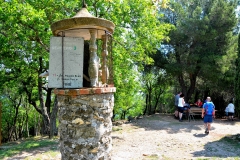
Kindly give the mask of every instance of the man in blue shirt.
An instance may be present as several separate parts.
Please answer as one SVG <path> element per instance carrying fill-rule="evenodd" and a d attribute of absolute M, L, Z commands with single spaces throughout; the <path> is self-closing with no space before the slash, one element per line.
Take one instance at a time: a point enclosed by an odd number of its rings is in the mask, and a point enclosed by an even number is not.
<path fill-rule="evenodd" d="M 215 116 L 215 107 L 213 103 L 212 104 L 211 99 L 212 98 L 208 97 L 207 96 L 206 103 L 204 103 L 202 111 L 202 118 L 204 118 L 204 123 L 206 130 L 205 128 L 205 133 L 208 134 L 210 130 L 212 121 L 213 121 L 213 119 Z"/>

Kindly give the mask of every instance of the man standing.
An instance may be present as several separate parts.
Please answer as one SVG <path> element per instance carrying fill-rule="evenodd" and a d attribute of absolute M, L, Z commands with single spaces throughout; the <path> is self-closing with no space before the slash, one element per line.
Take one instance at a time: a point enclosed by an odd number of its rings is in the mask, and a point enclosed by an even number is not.
<path fill-rule="evenodd" d="M 230 100 L 228 105 L 226 109 L 228 110 L 229 121 L 230 120 L 232 120 L 233 122 L 234 110 L 235 108 L 232 100 Z"/>
<path fill-rule="evenodd" d="M 204 125 L 206 129 L 205 128 L 205 133 L 208 134 L 210 130 L 212 121 L 213 121 L 213 119 L 215 116 L 215 107 L 213 103 L 212 104 L 211 99 L 212 98 L 208 97 L 207 96 L 206 103 L 204 103 L 202 111 L 202 118 L 204 118 Z"/>
<path fill-rule="evenodd" d="M 178 105 L 180 96 L 182 93 L 183 92 L 178 92 L 177 96 L 176 94 L 175 97 L 175 117 L 177 118 L 179 114 L 178 111 Z"/>
<path fill-rule="evenodd" d="M 182 117 L 184 110 L 185 101 L 184 100 L 184 94 L 181 94 L 179 100 L 178 107 L 179 117 L 179 121 L 182 122 Z"/>

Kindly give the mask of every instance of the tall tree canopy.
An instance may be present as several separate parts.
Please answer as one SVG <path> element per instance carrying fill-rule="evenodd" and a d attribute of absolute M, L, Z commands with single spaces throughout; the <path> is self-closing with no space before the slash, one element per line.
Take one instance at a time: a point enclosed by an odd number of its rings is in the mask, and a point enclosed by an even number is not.
<path fill-rule="evenodd" d="M 236 61 L 236 70 L 235 81 L 234 86 L 235 86 L 234 90 L 235 92 L 235 96 L 234 103 L 236 108 L 236 112 L 239 116 L 240 114 L 240 34 L 238 37 L 238 57 Z"/>
<path fill-rule="evenodd" d="M 109 8 L 109 15 L 105 12 L 99 15 L 106 15 L 106 18 L 111 20 L 115 23 L 116 27 L 114 33 L 114 49 L 113 47 L 114 69 L 115 74 L 114 77 L 115 85 L 117 88 L 117 92 L 115 95 L 115 104 L 114 108 L 115 114 L 121 115 L 122 118 L 126 118 L 123 116 L 134 111 L 135 109 L 135 113 L 139 113 L 143 107 L 143 100 L 141 97 L 141 91 L 143 91 L 141 78 L 142 74 L 139 73 L 142 71 L 144 65 L 153 63 L 153 58 L 152 60 L 151 55 L 155 53 L 157 49 L 160 45 L 163 40 L 170 39 L 166 36 L 173 27 L 169 24 L 158 20 L 163 16 L 158 14 L 158 8 L 160 7 L 157 1 L 147 0 L 142 1 L 134 0 L 117 0 L 115 1 L 111 1 L 106 8 Z"/>
<path fill-rule="evenodd" d="M 211 0 L 207 1 L 203 0 L 178 0 L 176 1 L 171 1 L 169 9 L 163 10 L 167 21 L 175 25 L 177 28 L 170 33 L 170 42 L 163 49 L 169 48 L 168 53 L 168 61 L 165 66 L 166 70 L 174 75 L 175 75 L 187 100 L 185 101 L 189 101 L 196 87 L 198 82 L 210 82 L 213 84 L 218 85 L 218 81 L 225 76 L 224 74 L 234 65 L 234 61 L 237 56 L 236 48 L 237 50 L 237 36 L 233 34 L 233 29 L 236 25 L 237 21 L 235 11 L 236 5 L 233 1 L 221 0 Z"/>
<path fill-rule="evenodd" d="M 73 17 L 81 8 L 82 2 L 78 0 L 60 0 L 38 1 L 26 0 L 22 1 L 18 0 L 0 1 L 0 45 L 1 49 L 0 54 L 0 80 L 1 84 L 0 88 L 1 98 L 6 98 L 5 93 L 6 90 L 16 98 L 14 103 L 16 105 L 22 95 L 25 103 L 18 104 L 23 110 L 26 102 L 38 112 L 43 118 L 45 133 L 49 132 L 51 118 L 54 110 L 52 110 L 54 97 L 52 93 L 52 89 L 47 87 L 47 80 L 38 76 L 49 68 L 49 50 L 50 38 L 52 34 L 50 27 L 52 23 L 65 18 Z M 142 69 L 142 64 L 148 64 L 154 62 L 149 56 L 155 52 L 162 41 L 167 38 L 167 34 L 171 28 L 169 24 L 159 21 L 159 16 L 157 10 L 161 4 L 156 0 L 146 0 L 142 1 L 134 0 L 86 0 L 89 12 L 94 16 L 107 19 L 115 23 L 114 41 L 113 45 L 114 71 L 115 75 L 114 78 L 117 89 L 115 104 L 115 111 L 121 115 L 128 112 L 133 113 L 136 109 L 139 113 L 142 106 L 139 91 L 141 88 L 141 84 L 137 79 L 141 76 L 138 71 Z M 7 108 L 10 103 L 2 105 Z"/>

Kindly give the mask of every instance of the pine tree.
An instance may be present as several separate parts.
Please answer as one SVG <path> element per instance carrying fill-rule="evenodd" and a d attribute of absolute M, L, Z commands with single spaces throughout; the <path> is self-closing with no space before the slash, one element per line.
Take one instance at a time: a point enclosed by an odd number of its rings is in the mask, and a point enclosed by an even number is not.
<path fill-rule="evenodd" d="M 237 37 L 233 33 L 233 29 L 236 25 L 237 22 L 235 12 L 236 5 L 235 3 L 223 0 L 214 1 L 196 0 L 191 0 L 187 1 L 183 0 L 178 0 L 171 4 L 172 12 L 168 11 L 166 16 L 170 22 L 174 24 L 177 30 L 172 31 L 170 35 L 170 43 L 168 43 L 171 49 L 169 56 L 169 64 L 165 65 L 167 71 L 175 75 L 185 95 L 186 101 L 190 100 L 196 88 L 197 82 L 209 82 L 213 85 L 207 87 L 217 88 L 225 73 L 230 70 L 234 64 L 235 58 L 237 57 L 236 53 Z"/>
<path fill-rule="evenodd" d="M 238 37 L 238 58 L 236 60 L 236 68 L 235 83 L 235 97 L 234 101 L 235 107 L 235 111 L 236 115 L 239 115 L 240 113 L 240 34 Z"/>

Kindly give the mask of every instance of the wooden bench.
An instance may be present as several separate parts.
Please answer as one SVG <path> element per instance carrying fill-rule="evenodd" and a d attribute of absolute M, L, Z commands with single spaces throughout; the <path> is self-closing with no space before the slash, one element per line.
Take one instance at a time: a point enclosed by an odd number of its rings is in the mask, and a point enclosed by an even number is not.
<path fill-rule="evenodd" d="M 188 117 L 189 122 L 191 119 L 195 121 L 194 116 L 199 116 L 200 115 L 201 117 L 202 113 L 202 108 L 196 107 L 192 107 L 187 111 L 189 112 Z"/>

